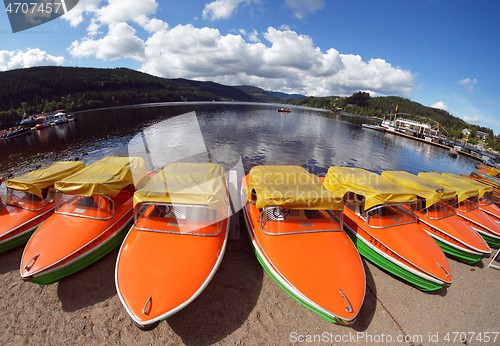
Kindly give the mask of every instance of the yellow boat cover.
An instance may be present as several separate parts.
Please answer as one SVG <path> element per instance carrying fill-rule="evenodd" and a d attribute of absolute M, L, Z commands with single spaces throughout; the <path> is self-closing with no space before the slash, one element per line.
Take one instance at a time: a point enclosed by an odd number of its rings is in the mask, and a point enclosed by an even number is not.
<path fill-rule="evenodd" d="M 139 157 L 105 157 L 88 166 L 72 176 L 62 179 L 55 184 L 56 189 L 66 194 L 85 196 L 89 197 L 93 195 L 105 195 L 110 197 L 114 197 L 124 188 L 129 185 L 134 183 L 133 177 L 146 176 L 146 169 L 143 159 Z"/>
<path fill-rule="evenodd" d="M 378 205 L 393 203 L 410 203 L 416 201 L 416 195 L 410 191 L 377 174 L 359 168 L 331 166 L 328 171 L 324 181 L 324 186 L 329 190 L 334 192 L 339 196 L 343 196 L 348 192 L 356 193 L 365 197 L 365 204 L 364 209 L 367 210 Z"/>
<path fill-rule="evenodd" d="M 253 167 L 249 173 L 249 179 L 247 189 L 247 200 L 251 202 L 252 196 L 252 191 L 255 190 L 256 194 L 256 207 L 260 209 L 273 206 L 279 206 L 289 209 L 320 210 L 343 210 L 343 204 L 342 199 L 324 188 L 320 181 L 319 177 L 308 172 L 300 166 L 263 165 Z"/>
<path fill-rule="evenodd" d="M 475 186 L 478 191 L 479 195 L 479 198 L 483 197 L 484 194 L 488 192 L 493 192 L 493 189 L 494 190 L 492 186 L 486 185 L 467 177 L 461 175 L 449 173 L 443 173 L 444 176 L 448 176 L 462 181 L 465 183 Z"/>
<path fill-rule="evenodd" d="M 59 161 L 45 168 L 36 170 L 14 178 L 7 180 L 6 184 L 7 188 L 30 193 L 42 198 L 42 189 L 43 189 L 53 186 L 57 181 L 69 176 L 79 171 L 85 167 L 84 163 L 80 161 Z"/>
<path fill-rule="evenodd" d="M 454 198 L 456 194 L 455 190 L 448 188 L 405 171 L 382 171 L 382 176 L 387 178 L 399 185 L 411 191 L 420 197 L 425 198 L 427 208 L 439 201 Z"/>
<path fill-rule="evenodd" d="M 486 166 L 486 171 L 488 175 L 495 177 L 500 177 L 500 169 L 488 166 Z"/>
<path fill-rule="evenodd" d="M 458 202 L 462 202 L 468 198 L 478 195 L 478 189 L 475 187 L 460 180 L 458 180 L 452 177 L 446 176 L 436 172 L 419 172 L 418 176 L 430 181 L 434 182 L 447 188 L 455 190 L 458 198 Z"/>
<path fill-rule="evenodd" d="M 227 186 L 224 167 L 219 164 L 211 163 L 196 163 L 177 162 L 168 165 L 155 175 L 151 179 L 144 187 L 136 191 L 134 195 L 134 206 L 140 203 L 167 203 L 197 205 L 205 205 L 219 211 L 224 215 L 227 214 L 228 200 Z"/>

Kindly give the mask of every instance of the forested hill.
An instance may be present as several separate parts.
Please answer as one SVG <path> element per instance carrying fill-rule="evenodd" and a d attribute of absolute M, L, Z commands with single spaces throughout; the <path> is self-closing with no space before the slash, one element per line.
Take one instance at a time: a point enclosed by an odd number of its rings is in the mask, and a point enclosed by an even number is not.
<path fill-rule="evenodd" d="M 69 67 L 52 67 L 37 67 L 0 72 L 0 122 L 13 121 L 10 113 L 11 105 L 18 117 L 25 113 L 30 114 L 53 111 L 57 109 L 65 109 L 72 111 L 144 103 L 178 101 L 232 101 L 269 102 L 283 101 L 281 97 L 274 96 L 273 93 L 257 88 L 235 87 L 227 86 L 211 82 L 204 82 L 182 79 L 168 79 L 157 77 L 133 70 L 124 68 L 108 69 Z"/>
<path fill-rule="evenodd" d="M 298 100 L 290 100 L 291 103 L 298 105 L 321 108 L 333 109 L 338 107 L 347 112 L 367 116 L 378 117 L 378 118 L 386 116 L 395 112 L 397 106 L 397 111 L 402 117 L 436 124 L 432 121 L 438 122 L 447 134 L 454 138 L 461 138 L 463 128 L 469 128 L 474 135 L 477 130 L 489 133 L 492 138 L 494 133 L 491 129 L 474 125 L 468 124 L 463 120 L 450 114 L 444 110 L 425 106 L 419 103 L 397 96 L 371 97 L 367 92 L 358 92 L 349 97 L 341 97 L 337 96 L 325 97 L 310 97 Z"/>

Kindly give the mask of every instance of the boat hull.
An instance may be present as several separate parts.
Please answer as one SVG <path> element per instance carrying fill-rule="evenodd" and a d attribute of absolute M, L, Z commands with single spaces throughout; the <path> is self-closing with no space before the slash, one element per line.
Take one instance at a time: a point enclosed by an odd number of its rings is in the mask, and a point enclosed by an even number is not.
<path fill-rule="evenodd" d="M 444 253 L 467 264 L 473 264 L 482 260 L 482 258 L 489 257 L 491 253 L 491 249 L 480 235 L 470 227 L 457 215 L 450 216 L 442 219 L 431 219 L 422 213 L 418 213 L 418 222 L 422 229 L 434 239 L 442 249 Z"/>
<path fill-rule="evenodd" d="M 115 215 L 112 219 L 104 221 L 59 214 L 55 213 L 40 227 L 33 234 L 25 248 L 21 262 L 20 273 L 23 280 L 42 285 L 51 284 L 84 268 L 95 262 L 103 257 L 121 244 L 133 221 L 132 200 L 131 198 L 115 211 Z"/>
<path fill-rule="evenodd" d="M 384 241 L 373 236 L 365 231 L 359 223 L 364 222 L 353 212 L 347 208 L 344 208 L 344 227 L 356 246 L 360 254 L 368 260 L 381 268 L 407 282 L 419 289 L 423 291 L 435 291 L 449 286 L 452 282 L 451 271 L 444 255 L 441 250 L 433 240 L 422 229 L 413 229 L 410 231 L 409 227 L 419 228 L 416 224 L 412 224 L 400 226 L 401 230 L 405 230 L 402 235 L 396 237 L 400 244 L 394 244 L 391 246 Z M 425 262 L 422 256 L 417 255 L 424 253 L 413 245 L 422 242 L 426 244 L 422 248 L 428 248 L 427 260 Z M 439 263 L 443 267 L 441 275 L 439 268 L 434 268 L 435 263 Z M 415 239 L 404 239 L 411 234 Z M 424 265 L 427 270 L 423 270 Z M 395 245 L 398 249 L 394 250 Z M 410 247 L 413 251 L 409 252 Z M 418 263 L 424 263 L 420 266 Z"/>
<path fill-rule="evenodd" d="M 25 244 L 29 239 L 37 227 L 38 227 L 53 214 L 54 209 L 54 205 L 52 204 L 39 211 L 31 211 L 10 206 L 7 206 L 0 211 L 0 253 L 21 245 Z"/>
<path fill-rule="evenodd" d="M 289 295 L 300 304 L 329 322 L 347 325 L 352 324 L 355 320 L 364 300 L 366 285 L 364 269 L 361 259 L 352 242 L 342 230 L 329 232 L 302 233 L 278 235 L 268 235 L 261 231 L 259 217 L 260 213 L 255 205 L 249 203 L 244 206 L 244 216 L 248 233 L 257 259 L 263 268 L 278 285 Z M 244 181 L 242 196 L 244 202 L 246 198 L 246 181 Z"/>
<path fill-rule="evenodd" d="M 220 221 L 221 233 L 215 236 L 202 236 L 179 234 L 171 234 L 152 231 L 141 231 L 133 226 L 127 236 L 120 249 L 115 270 L 115 285 L 120 299 L 127 312 L 137 326 L 142 329 L 147 329 L 168 318 L 184 308 L 198 297 L 207 286 L 215 274 L 223 258 L 229 231 L 229 219 Z"/>
<path fill-rule="evenodd" d="M 476 209 L 468 212 L 462 212 L 458 211 L 457 214 L 473 229 L 478 232 L 480 236 L 484 239 L 491 248 L 496 248 L 500 247 L 500 225 L 491 218 L 481 210 Z"/>

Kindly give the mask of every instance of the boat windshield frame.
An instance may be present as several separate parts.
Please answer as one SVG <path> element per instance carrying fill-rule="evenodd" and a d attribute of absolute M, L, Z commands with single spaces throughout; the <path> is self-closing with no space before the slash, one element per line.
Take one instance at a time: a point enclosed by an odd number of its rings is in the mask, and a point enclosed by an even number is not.
<path fill-rule="evenodd" d="M 47 192 L 47 198 L 41 198 L 31 193 L 26 191 L 22 191 L 10 188 L 7 188 L 7 201 L 6 205 L 19 208 L 30 211 L 39 211 L 45 208 L 49 204 L 53 201 L 53 195 L 54 191 L 52 189 L 51 193 Z M 27 202 L 38 202 L 40 205 L 37 207 L 30 207 Z M 26 202 L 21 201 L 24 199 Z"/>
<path fill-rule="evenodd" d="M 417 206 L 417 202 L 412 202 L 410 203 L 402 203 L 384 204 L 380 204 L 373 207 L 365 211 L 361 214 L 367 226 L 373 228 L 387 228 L 405 225 L 410 224 L 417 223 L 417 217 L 415 213 Z M 392 208 L 402 213 L 399 215 L 406 215 L 411 217 L 411 221 L 402 222 L 398 223 L 391 223 L 393 224 L 378 226 L 380 225 L 371 225 L 370 221 L 375 215 L 371 215 L 379 210 L 387 209 Z M 395 220 L 392 217 L 391 220 Z"/>
<path fill-rule="evenodd" d="M 279 206 L 271 206 L 263 208 L 260 212 L 259 221 L 260 229 L 265 235 L 276 236 L 311 233 L 332 232 L 336 232 L 343 231 L 343 215 L 342 210 L 316 210 L 306 211 L 302 209 L 286 209 Z M 318 212 L 323 216 L 325 220 L 331 220 L 335 222 L 336 227 L 327 229 L 305 229 L 300 231 L 270 232 L 265 229 L 266 224 L 271 221 L 287 221 L 287 216 L 293 212 L 298 213 L 305 212 Z M 311 222 L 306 218 L 297 218 L 293 220 L 303 220 L 304 227 L 311 226 Z M 299 222 L 299 226 L 303 224 Z M 271 213 L 273 217 L 270 217 Z"/>
<path fill-rule="evenodd" d="M 442 219 L 456 215 L 456 211 L 455 204 L 456 198 L 449 198 L 451 199 L 441 200 L 435 203 L 429 207 L 425 209 L 425 213 L 428 218 L 432 220 L 438 220 Z M 434 208 L 434 210 L 436 208 L 439 207 L 441 211 L 445 211 L 444 216 L 436 217 L 431 216 L 429 212 L 433 213 L 428 209 Z"/>
<path fill-rule="evenodd" d="M 488 206 L 494 204 L 494 198 L 493 191 L 487 191 L 489 192 L 485 192 L 483 196 L 479 199 L 479 206 Z"/>
<path fill-rule="evenodd" d="M 57 191 L 55 197 L 56 204 L 54 213 L 64 215 L 97 220 L 108 220 L 113 218 L 115 214 L 115 203 L 109 196 L 103 195 L 95 195 L 88 197 L 89 196 L 74 195 L 66 194 L 60 191 Z M 65 211 L 61 209 L 74 203 L 74 211 Z M 87 207 L 96 211 L 96 215 L 86 215 Z M 100 207 L 101 199 L 103 199 L 109 207 L 105 208 Z M 98 197 L 98 202 L 93 201 L 95 197 Z M 100 215 L 105 213 L 106 210 L 108 215 Z"/>
<path fill-rule="evenodd" d="M 134 228 L 141 231 L 170 234 L 199 236 L 210 237 L 215 237 L 221 234 L 223 227 L 223 221 L 229 217 L 228 214 L 226 216 L 214 209 L 206 205 L 190 204 L 162 203 L 143 202 L 138 204 L 134 207 Z M 188 216 L 186 212 L 190 210 L 191 213 L 196 213 L 196 209 L 210 210 L 213 215 L 213 220 L 206 220 L 209 222 L 203 227 L 199 227 L 195 229 L 201 229 L 206 228 L 219 222 L 219 226 L 216 232 L 206 233 L 187 231 L 179 231 L 184 227 L 189 228 L 189 223 L 187 222 L 185 226 L 179 224 L 178 220 L 184 220 L 189 221 L 193 219 L 193 215 Z M 164 214 L 160 216 L 155 215 L 154 217 L 167 218 L 176 220 L 176 225 L 172 225 L 171 227 L 176 227 L 176 230 L 158 229 L 148 228 L 139 226 L 138 223 L 143 217 L 149 217 L 143 214 L 152 206 L 161 207 L 165 207 L 165 211 L 159 212 Z M 166 217 L 170 214 L 173 217 Z M 201 215 L 199 212 L 197 216 Z"/>
<path fill-rule="evenodd" d="M 457 204 L 457 210 L 460 212 L 468 212 L 476 210 L 479 208 L 479 199 L 478 194 L 474 196 L 470 197 L 462 201 Z"/>

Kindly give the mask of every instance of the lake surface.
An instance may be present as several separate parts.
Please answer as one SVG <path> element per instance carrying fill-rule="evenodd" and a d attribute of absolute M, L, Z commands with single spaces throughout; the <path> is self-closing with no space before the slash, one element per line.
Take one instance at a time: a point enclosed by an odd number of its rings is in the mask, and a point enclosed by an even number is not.
<path fill-rule="evenodd" d="M 234 166 L 240 159 L 246 172 L 254 165 L 267 164 L 287 164 L 304 166 L 313 173 L 324 174 L 330 165 L 344 165 L 364 168 L 379 173 L 384 170 L 405 170 L 415 174 L 421 171 L 434 171 L 467 174 L 474 170 L 475 161 L 464 157 L 451 158 L 446 150 L 424 143 L 390 134 L 362 128 L 363 119 L 355 116 L 343 115 L 311 109 L 293 108 L 291 113 L 279 113 L 275 104 L 214 103 L 179 103 L 129 107 L 81 112 L 77 114 L 78 121 L 34 131 L 27 135 L 0 142 L 0 176 L 18 175 L 55 161 L 78 158 L 88 164 L 102 157 L 112 155 L 144 155 L 151 169 L 157 169 L 163 164 L 191 156 L 199 160 L 209 159 L 222 163 L 228 168 Z"/>

